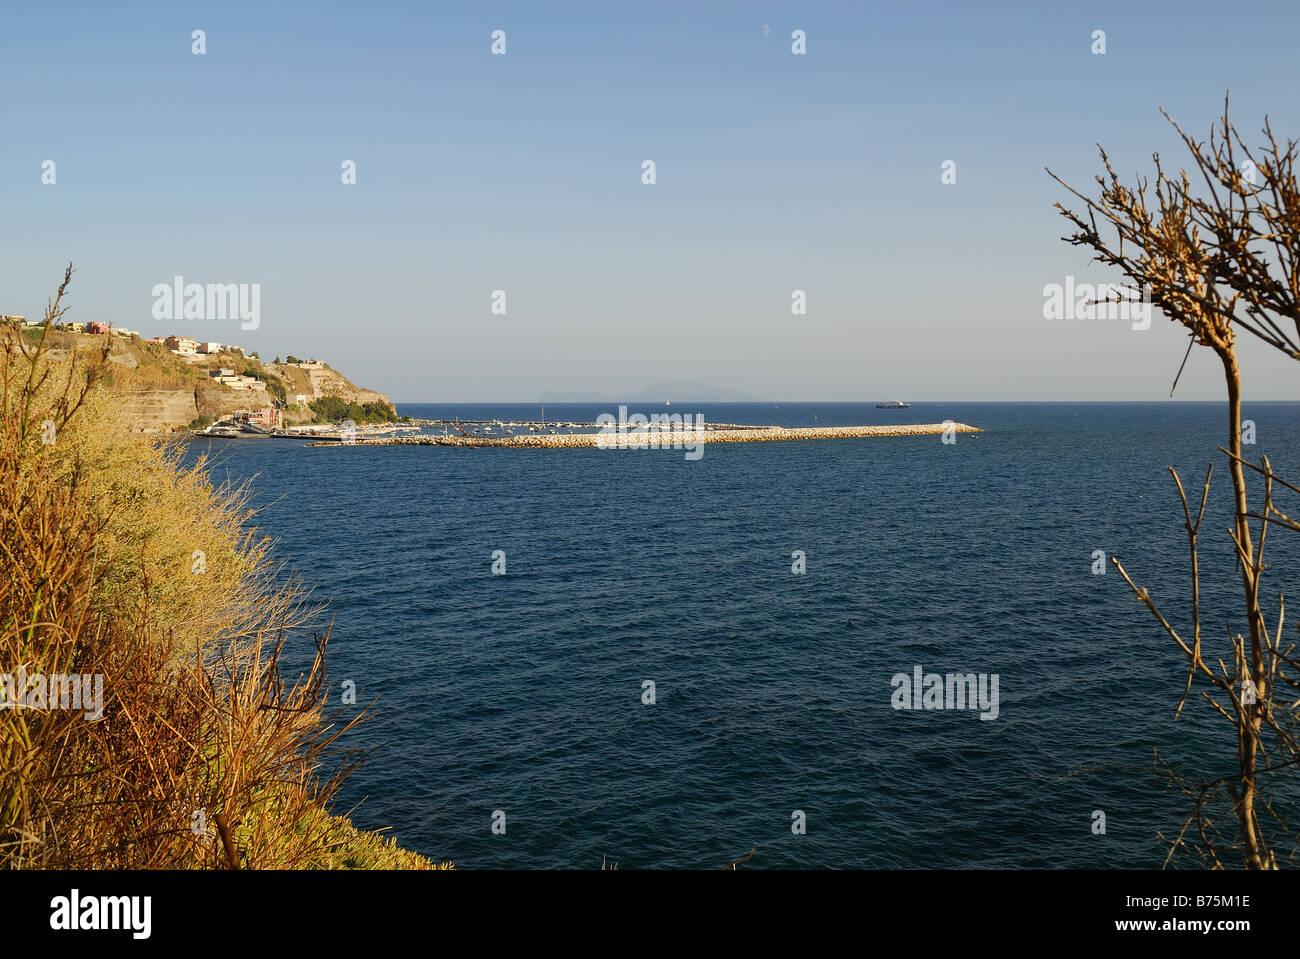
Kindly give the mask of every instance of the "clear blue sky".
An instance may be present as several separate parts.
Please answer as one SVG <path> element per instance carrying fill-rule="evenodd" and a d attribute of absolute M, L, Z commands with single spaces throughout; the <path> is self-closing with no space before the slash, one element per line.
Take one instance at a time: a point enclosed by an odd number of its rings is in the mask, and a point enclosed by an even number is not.
<path fill-rule="evenodd" d="M 649 382 L 688 378 L 777 400 L 1138 399 L 1165 397 L 1186 341 L 1165 320 L 1140 333 L 1120 321 L 1044 321 L 1043 284 L 1108 277 L 1058 238 L 1068 227 L 1051 206 L 1065 195 L 1044 173 L 1045 165 L 1083 186 L 1096 171 L 1099 140 L 1125 174 L 1149 170 L 1151 152 L 1182 159 L 1158 107 L 1204 132 L 1231 88 L 1237 125 L 1254 132 L 1268 112 L 1278 133 L 1300 138 L 1300 4 L 1276 2 L 1234 7 L 1206 3 L 780 4 L 81 3 L 4 5 L 0 12 L 3 152 L 0 156 L 0 313 L 38 314 L 69 259 L 77 266 L 70 318 L 236 343 L 263 355 L 312 355 L 398 400 L 535 400 L 543 390 L 637 393 Z M 151 288 L 179 273 L 189 281 L 261 283 L 261 329 L 242 333 L 236 321 L 154 321 Z M 1248 398 L 1300 399 L 1300 367 L 1260 349 L 1246 349 Z M 1193 360 L 1178 397 L 1215 400 L 1223 391 L 1212 356 Z M 793 289 L 807 291 L 808 315 L 790 314 Z M 492 30 L 507 31 L 507 55 L 490 55 Z M 807 55 L 791 55 L 791 30 L 807 32 Z M 1107 31 L 1107 55 L 1091 54 L 1092 30 Z M 494 289 L 507 291 L 507 315 L 490 313 Z M 357 185 L 340 183 L 342 161 L 357 162 Z M 192 30 L 206 30 L 206 55 L 191 54 Z M 656 161 L 657 184 L 641 184 L 642 160 Z M 957 162 L 957 184 L 939 182 L 944 160 Z M 57 184 L 40 183 L 44 160 L 57 162 Z"/>

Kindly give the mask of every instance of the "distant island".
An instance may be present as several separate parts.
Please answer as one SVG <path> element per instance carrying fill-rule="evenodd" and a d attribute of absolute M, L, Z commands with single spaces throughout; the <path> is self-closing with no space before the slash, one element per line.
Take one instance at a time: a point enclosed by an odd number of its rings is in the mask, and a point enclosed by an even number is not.
<path fill-rule="evenodd" d="M 705 402 L 731 402 L 738 403 L 761 402 L 759 398 L 742 391 L 717 388 L 697 381 L 676 380 L 669 382 L 652 383 L 637 396 L 626 395 L 620 396 L 590 393 L 546 391 L 541 396 L 541 402 L 559 403 L 570 402 L 616 404 L 621 403 L 647 403 L 662 404 L 666 402 L 696 403 Z"/>

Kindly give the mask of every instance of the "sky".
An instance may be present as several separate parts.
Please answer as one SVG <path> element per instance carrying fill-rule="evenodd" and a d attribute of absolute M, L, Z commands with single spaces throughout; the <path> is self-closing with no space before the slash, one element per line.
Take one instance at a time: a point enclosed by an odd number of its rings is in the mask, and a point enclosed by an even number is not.
<path fill-rule="evenodd" d="M 1068 196 L 1044 168 L 1085 190 L 1099 169 L 1098 142 L 1128 179 L 1151 171 L 1153 152 L 1180 166 L 1186 156 L 1159 108 L 1203 136 L 1231 91 L 1233 120 L 1252 135 L 1268 115 L 1280 136 L 1300 139 L 1300 4 L 1270 1 L 1229 10 L 1211 3 L 693 3 L 8 3 L 0 8 L 0 313 L 39 316 L 69 260 L 76 266 L 68 319 L 235 344 L 261 355 L 315 357 L 397 401 L 535 401 L 543 392 L 635 394 L 654 381 L 693 380 L 771 400 L 1153 400 L 1166 398 L 1187 344 L 1181 329 L 1158 315 L 1146 331 L 1119 320 L 1045 320 L 1045 285 L 1121 280 L 1060 238 L 1071 230 L 1052 205 Z M 259 284 L 258 329 L 221 317 L 156 319 L 154 287 L 182 275 L 187 283 Z M 1242 347 L 1247 399 L 1300 400 L 1300 367 L 1248 341 Z M 1198 347 L 1179 383 L 1177 399 L 1220 400 L 1223 378 L 1213 353 Z M 805 292 L 806 315 L 792 313 L 793 291 Z M 806 54 L 792 53 L 793 31 L 804 31 Z M 491 53 L 495 30 L 505 31 L 505 54 Z M 1105 30 L 1106 53 L 1094 54 L 1093 31 Z M 655 183 L 643 183 L 643 161 L 655 162 Z M 956 183 L 942 183 L 944 162 L 955 163 Z M 344 162 L 355 162 L 355 183 L 344 184 Z M 505 313 L 493 312 L 494 291 L 504 291 Z"/>

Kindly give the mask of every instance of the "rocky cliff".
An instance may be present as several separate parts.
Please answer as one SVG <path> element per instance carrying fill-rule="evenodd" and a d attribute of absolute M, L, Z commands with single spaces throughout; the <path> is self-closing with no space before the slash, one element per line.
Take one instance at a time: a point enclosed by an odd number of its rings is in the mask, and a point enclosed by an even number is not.
<path fill-rule="evenodd" d="M 379 402 L 393 408 L 386 394 L 358 387 L 327 364 L 321 362 L 267 363 L 232 346 L 212 354 L 182 355 L 136 336 L 92 335 L 53 329 L 48 335 L 51 359 L 70 358 L 74 353 L 101 350 L 107 338 L 110 345 L 108 387 L 121 395 L 136 430 L 151 433 L 184 429 L 199 417 L 217 419 L 235 412 L 281 404 L 285 425 L 315 422 L 311 402 L 330 396 L 356 404 Z M 225 371 L 231 375 L 214 376 Z"/>

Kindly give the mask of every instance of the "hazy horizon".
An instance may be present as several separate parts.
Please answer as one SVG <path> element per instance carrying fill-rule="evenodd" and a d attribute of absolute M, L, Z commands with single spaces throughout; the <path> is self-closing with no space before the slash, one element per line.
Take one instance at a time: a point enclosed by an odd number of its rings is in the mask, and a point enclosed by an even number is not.
<path fill-rule="evenodd" d="M 955 404 L 960 403 L 991 405 L 1030 405 L 1049 404 L 1072 405 L 1102 404 L 1117 405 L 1149 405 L 1160 403 L 1199 405 L 1212 405 L 1223 403 L 1222 399 L 1198 399 L 1166 398 L 1162 399 L 1088 399 L 1010 400 L 958 398 L 923 399 L 912 398 L 904 399 L 911 405 Z M 875 404 L 889 397 L 848 399 L 761 398 L 743 401 L 683 400 L 678 404 L 696 402 L 704 404 L 733 405 L 758 404 L 791 404 L 852 405 Z M 504 406 L 537 405 L 541 400 L 493 400 L 455 399 L 417 400 L 389 397 L 393 403 L 407 405 L 437 405 L 470 404 L 484 406 L 499 405 Z M 590 405 L 604 402 L 645 403 L 653 402 L 629 399 L 621 400 L 554 400 L 544 400 L 547 405 Z M 1263 398 L 1243 399 L 1243 405 L 1260 404 L 1300 404 L 1300 400 Z"/>
<path fill-rule="evenodd" d="M 76 268 L 67 318 L 236 344 L 267 359 L 292 353 L 326 360 L 354 382 L 403 402 L 533 402 L 545 392 L 619 395 L 657 381 L 694 380 L 763 397 L 906 399 L 958 394 L 974 401 L 1164 400 L 1188 343 L 1181 329 L 1157 316 L 1147 331 L 1118 320 L 1044 320 L 1045 285 L 1122 280 L 1058 238 L 1071 230 L 1052 205 L 1069 197 L 1043 168 L 1086 190 L 1099 170 L 1098 140 L 1126 179 L 1152 172 L 1152 152 L 1180 167 L 1187 156 L 1159 108 L 1203 137 L 1231 90 L 1233 120 L 1250 140 L 1268 114 L 1280 138 L 1300 136 L 1292 46 L 1300 7 L 1268 4 L 1266 31 L 1205 29 L 1222 11 L 1207 4 L 1092 4 L 1075 11 L 1012 3 L 995 11 L 930 4 L 863 10 L 814 5 L 632 7 L 496 5 L 484 10 L 321 3 L 312 13 L 243 3 L 192 9 L 144 2 L 127 17 L 92 4 L 11 7 L 0 13 L 0 74 L 8 90 L 1 198 L 9 237 L 0 260 L 0 312 L 38 316 L 70 259 Z M 260 326 L 245 332 L 235 320 L 154 320 L 152 288 L 178 276 L 202 284 L 260 284 Z M 1246 398 L 1300 399 L 1296 362 L 1240 336 Z M 1217 359 L 1197 348 L 1183 371 L 1176 399 L 1216 400 L 1225 393 Z M 791 313 L 793 291 L 806 293 L 807 315 Z M 1092 53 L 1094 30 L 1106 31 L 1106 54 Z M 492 54 L 495 30 L 505 31 L 506 54 Z M 655 161 L 655 184 L 642 183 L 644 160 Z M 506 292 L 506 313 L 491 312 L 496 290 Z M 803 31 L 807 53 L 792 53 L 793 32 Z M 42 183 L 45 161 L 56 163 L 56 182 Z M 192 31 L 202 29 L 205 53 L 193 53 Z M 952 160 L 957 182 L 940 179 Z"/>
<path fill-rule="evenodd" d="M 1138 404 L 1149 405 L 1162 402 L 1204 405 L 1213 405 L 1223 401 L 1212 399 L 1189 400 L 1177 398 L 1155 399 L 1110 399 L 1011 400 L 956 398 L 922 399 L 907 399 L 908 404 L 963 403 L 1036 405 L 1040 404 L 1067 404 L 1071 405 L 1094 404 Z M 780 403 L 842 405 L 853 405 L 882 402 L 881 398 L 843 399 L 823 399 L 781 398 L 777 397 L 739 401 L 687 400 L 682 402 L 757 404 Z M 461 399 L 437 400 L 408 400 L 399 398 L 392 401 L 398 403 L 441 405 L 451 403 L 474 403 L 480 405 L 516 405 L 537 404 L 537 400 L 483 400 Z M 1245 403 L 1300 404 L 1300 400 L 1259 398 L 1242 401 Z M 545 400 L 546 404 L 565 405 L 588 405 L 606 400 Z M 651 402 L 635 400 L 624 400 L 620 402 Z"/>

